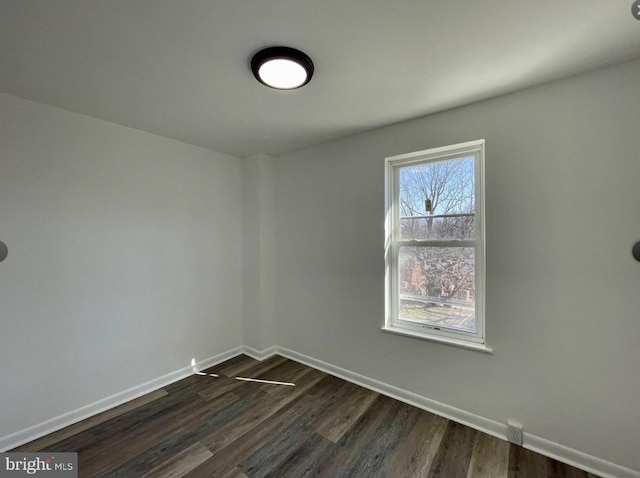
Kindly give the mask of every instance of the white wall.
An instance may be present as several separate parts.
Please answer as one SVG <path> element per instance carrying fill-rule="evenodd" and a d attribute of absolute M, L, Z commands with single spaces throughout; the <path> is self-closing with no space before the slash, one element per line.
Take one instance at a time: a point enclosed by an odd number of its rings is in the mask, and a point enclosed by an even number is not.
<path fill-rule="evenodd" d="M 9 258 L 0 265 L 0 437 L 4 436 L 151 380 L 222 352 L 244 343 L 242 325 L 242 168 L 240 159 L 10 96 L 0 94 L 0 239 L 9 246 Z"/>
<path fill-rule="evenodd" d="M 632 469 L 640 470 L 640 292 L 640 263 L 633 261 L 630 248 L 640 237 L 640 62 L 637 61 L 303 150 L 281 157 L 277 164 L 278 287 L 277 291 L 278 345 L 502 423 L 515 418 L 532 434 Z M 486 139 L 487 296 L 487 336 L 492 355 L 380 332 L 384 314 L 384 271 L 383 248 L 384 199 L 383 160 L 388 156 L 482 138 Z"/>
<path fill-rule="evenodd" d="M 244 241 L 243 266 L 243 309 L 245 345 L 261 351 L 276 345 L 276 307 L 275 303 L 276 293 L 275 268 L 276 233 L 275 228 L 276 201 L 275 192 L 275 158 L 264 154 L 258 154 L 243 159 Z"/>

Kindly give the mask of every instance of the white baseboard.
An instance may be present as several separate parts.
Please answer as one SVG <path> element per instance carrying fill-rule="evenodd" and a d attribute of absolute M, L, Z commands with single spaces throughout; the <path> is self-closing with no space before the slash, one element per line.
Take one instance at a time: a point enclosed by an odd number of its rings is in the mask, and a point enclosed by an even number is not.
<path fill-rule="evenodd" d="M 210 367 L 245 352 L 244 347 L 240 346 L 206 359 L 194 364 L 169 373 L 162 376 L 93 403 L 71 411 L 19 431 L 0 438 L 0 452 L 4 452 L 95 415 L 180 380 L 196 372 Z"/>
<path fill-rule="evenodd" d="M 278 349 L 275 345 L 268 348 L 262 351 L 260 351 L 252 347 L 244 345 L 243 348 L 243 353 L 257 360 L 261 361 L 266 359 L 278 353 Z"/>
<path fill-rule="evenodd" d="M 604 478 L 640 478 L 640 472 L 624 467 L 565 446 L 531 434 L 523 433 L 524 447 L 533 451 Z"/>
<path fill-rule="evenodd" d="M 507 440 L 507 425 L 445 404 L 334 365 L 294 351 L 283 347 L 276 347 L 276 353 L 382 394 L 452 420 L 501 439 Z M 610 462 L 564 446 L 529 433 L 523 433 L 523 446 L 528 449 L 604 478 L 640 478 L 640 472 Z"/>
<path fill-rule="evenodd" d="M 243 353 L 244 353 L 244 346 L 239 346 L 234 348 L 216 355 L 208 358 L 196 363 L 194 367 L 190 367 L 192 372 L 192 373 L 207 369 L 223 362 Z M 174 382 L 169 382 L 162 385 L 164 386 Z M 189 375 L 188 373 L 185 377 Z"/>

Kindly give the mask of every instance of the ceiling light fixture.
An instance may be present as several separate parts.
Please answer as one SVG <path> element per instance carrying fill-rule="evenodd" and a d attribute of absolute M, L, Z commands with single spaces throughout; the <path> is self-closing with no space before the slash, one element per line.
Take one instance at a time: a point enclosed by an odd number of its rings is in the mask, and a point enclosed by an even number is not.
<path fill-rule="evenodd" d="M 310 80 L 314 71 L 314 66 L 312 61 L 305 53 L 293 48 L 279 46 L 277 47 L 272 47 L 261 50 L 254 55 L 251 61 L 251 68 L 256 79 L 263 84 L 269 87 L 276 89 L 287 90 L 299 88 L 307 84 Z"/>

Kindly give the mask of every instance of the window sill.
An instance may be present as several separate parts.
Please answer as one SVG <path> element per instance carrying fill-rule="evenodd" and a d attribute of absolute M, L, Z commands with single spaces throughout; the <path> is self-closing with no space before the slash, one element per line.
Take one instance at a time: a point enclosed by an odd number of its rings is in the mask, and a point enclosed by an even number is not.
<path fill-rule="evenodd" d="M 439 337 L 423 334 L 405 329 L 396 328 L 385 326 L 381 328 L 383 332 L 406 336 L 419 339 L 468 349 L 484 353 L 492 354 L 493 350 L 484 344 L 474 343 L 461 340 L 458 340 L 446 337 Z"/>

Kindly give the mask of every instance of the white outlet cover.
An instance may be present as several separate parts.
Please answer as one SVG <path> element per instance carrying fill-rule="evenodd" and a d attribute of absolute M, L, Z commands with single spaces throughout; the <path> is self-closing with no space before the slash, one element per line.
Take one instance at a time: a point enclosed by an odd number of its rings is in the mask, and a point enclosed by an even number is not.
<path fill-rule="evenodd" d="M 513 421 L 509 421 L 508 424 L 507 437 L 508 441 L 514 444 L 522 446 L 523 438 L 523 429 L 522 424 Z"/>

